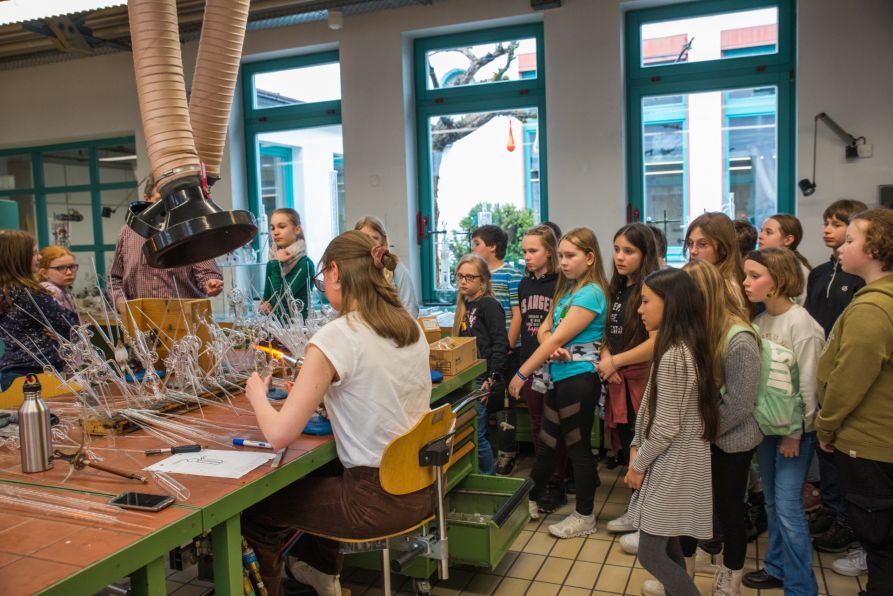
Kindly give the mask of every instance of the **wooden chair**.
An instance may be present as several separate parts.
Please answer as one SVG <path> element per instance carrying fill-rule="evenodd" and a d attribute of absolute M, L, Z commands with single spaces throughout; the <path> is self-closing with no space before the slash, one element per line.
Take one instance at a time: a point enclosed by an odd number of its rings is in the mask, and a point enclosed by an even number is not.
<path fill-rule="evenodd" d="M 55 374 L 47 373 L 40 373 L 36 375 L 41 387 L 41 396 L 45 399 L 71 393 L 80 389 L 80 386 L 73 383 L 63 383 Z M 25 380 L 25 375 L 15 379 L 8 389 L 0 394 L 0 409 L 9 409 L 18 408 L 22 403 L 24 399 L 23 387 Z"/>
<path fill-rule="evenodd" d="M 365 539 L 353 539 L 313 532 L 312 534 L 340 542 L 343 553 L 380 551 L 383 576 L 383 594 L 391 595 L 391 571 L 399 572 L 420 555 L 438 561 L 438 576 L 442 579 L 448 579 L 448 553 L 446 515 L 444 506 L 445 468 L 451 457 L 456 416 L 449 403 L 429 412 L 408 432 L 392 440 L 385 449 L 381 460 L 379 477 L 383 488 L 390 494 L 406 495 L 436 484 L 436 506 L 434 514 L 398 532 Z M 437 529 L 435 534 L 427 534 L 424 529 L 431 521 L 436 521 Z M 403 553 L 391 562 L 390 552 L 392 547 Z"/>

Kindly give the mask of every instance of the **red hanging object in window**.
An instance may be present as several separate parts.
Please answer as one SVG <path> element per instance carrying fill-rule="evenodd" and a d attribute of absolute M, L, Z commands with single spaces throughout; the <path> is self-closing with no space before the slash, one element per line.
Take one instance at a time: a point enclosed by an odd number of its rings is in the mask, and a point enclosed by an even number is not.
<path fill-rule="evenodd" d="M 509 119 L 509 123 L 508 138 L 506 147 L 507 151 L 512 152 L 514 151 L 516 146 L 515 141 L 513 136 L 512 125 L 511 119 Z"/>

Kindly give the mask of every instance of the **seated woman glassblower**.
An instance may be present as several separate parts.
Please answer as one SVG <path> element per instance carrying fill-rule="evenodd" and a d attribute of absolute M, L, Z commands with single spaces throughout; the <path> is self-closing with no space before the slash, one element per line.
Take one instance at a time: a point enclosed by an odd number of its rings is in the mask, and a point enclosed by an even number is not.
<path fill-rule="evenodd" d="M 244 512 L 242 523 L 243 533 L 258 555 L 264 581 L 271 595 L 281 594 L 282 548 L 297 528 L 305 531 L 293 550 L 300 562 L 291 568 L 298 580 L 314 587 L 319 594 L 340 594 L 339 574 L 341 563 L 337 542 L 310 534 L 317 533 L 362 539 L 395 532 L 422 520 L 433 511 L 433 487 L 403 496 L 390 495 L 381 487 L 378 469 L 384 449 L 391 440 L 409 431 L 429 410 L 431 390 L 427 343 L 418 324 L 402 306 L 395 289 L 382 272 L 397 264 L 390 254 L 361 231 L 349 231 L 332 240 L 322 258 L 323 291 L 340 316 L 317 331 L 306 348 L 303 366 L 281 410 L 277 412 L 267 400 L 268 382 L 255 372 L 246 384 L 246 395 L 256 413 L 259 427 L 275 450 L 294 442 L 318 405 L 324 402 L 333 427 L 338 457 L 345 471 L 337 477 L 310 477 L 299 480 Z"/>

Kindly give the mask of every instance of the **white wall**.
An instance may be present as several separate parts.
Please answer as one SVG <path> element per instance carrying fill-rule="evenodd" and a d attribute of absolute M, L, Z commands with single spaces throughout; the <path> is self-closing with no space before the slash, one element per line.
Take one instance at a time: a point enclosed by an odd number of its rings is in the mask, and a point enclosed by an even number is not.
<path fill-rule="evenodd" d="M 846 162 L 843 142 L 823 124 L 818 124 L 817 189 L 811 197 L 803 197 L 797 189 L 798 215 L 803 222 L 807 237 L 800 249 L 814 264 L 825 260 L 829 254 L 822 243 L 820 229 L 822 212 L 829 203 L 840 198 L 859 199 L 870 206 L 878 204 L 878 185 L 893 183 L 893 49 L 890 32 L 893 21 L 893 3 L 888 0 L 859 0 L 848 2 L 829 0 L 800 1 L 799 60 L 797 92 L 798 102 L 798 141 L 797 179 L 812 178 L 813 119 L 818 112 L 826 112 L 847 131 L 855 136 L 865 136 L 874 147 L 874 157 Z"/>
<path fill-rule="evenodd" d="M 244 52 L 246 61 L 338 48 L 341 54 L 347 222 L 371 212 L 385 219 L 399 255 L 418 269 L 414 224 L 416 211 L 414 124 L 410 60 L 411 38 L 459 30 L 541 20 L 545 30 L 549 215 L 565 228 L 584 223 L 594 228 L 606 250 L 615 229 L 623 223 L 625 201 L 622 60 L 622 10 L 632 5 L 618 0 L 565 0 L 559 9 L 532 11 L 528 0 L 451 0 L 427 6 L 422 5 L 345 18 L 343 30 L 331 31 L 322 22 L 249 33 Z M 893 81 L 888 73 L 893 56 L 888 30 L 893 20 L 893 3 L 886 0 L 810 0 L 799 3 L 798 142 L 797 179 L 811 175 L 813 115 L 824 110 L 850 131 L 874 143 L 874 158 L 845 164 L 842 146 L 828 130 L 820 130 L 818 189 L 809 199 L 798 196 L 798 214 L 803 218 L 808 237 L 802 248 L 812 260 L 824 259 L 818 221 L 825 204 L 842 196 L 877 202 L 877 184 L 893 183 Z M 140 175 L 148 171 L 135 93 L 131 55 L 122 53 L 0 73 L 0 147 L 13 147 L 136 133 Z M 221 167 L 226 179 L 215 187 L 215 199 L 225 206 L 245 204 L 244 150 L 239 106 L 235 106 L 229 146 Z M 184 50 L 187 73 L 193 67 L 195 43 L 189 43 Z"/>

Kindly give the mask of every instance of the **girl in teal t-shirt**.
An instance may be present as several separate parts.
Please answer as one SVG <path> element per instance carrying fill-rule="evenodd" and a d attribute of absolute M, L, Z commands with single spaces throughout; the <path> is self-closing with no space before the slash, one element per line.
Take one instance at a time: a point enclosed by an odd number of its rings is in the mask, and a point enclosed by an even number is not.
<path fill-rule="evenodd" d="M 558 247 L 560 272 L 551 309 L 538 331 L 539 347 L 521 366 L 509 386 L 510 394 L 517 398 L 525 380 L 545 362 L 552 361 L 547 370 L 551 378 L 550 386 L 544 398 L 542 424 L 540 432 L 543 448 L 538 451 L 531 475 L 535 485 L 529 496 L 529 510 L 534 519 L 539 516 L 536 501 L 546 489 L 548 479 L 554 469 L 557 445 L 564 444 L 573 469 L 577 489 L 576 510 L 560 522 L 549 526 L 549 533 L 560 538 L 583 536 L 596 532 L 596 521 L 593 513 L 596 482 L 596 466 L 591 447 L 591 433 L 602 382 L 595 372 L 607 315 L 606 283 L 599 245 L 593 231 L 587 228 L 574 228 L 562 238 Z"/>

